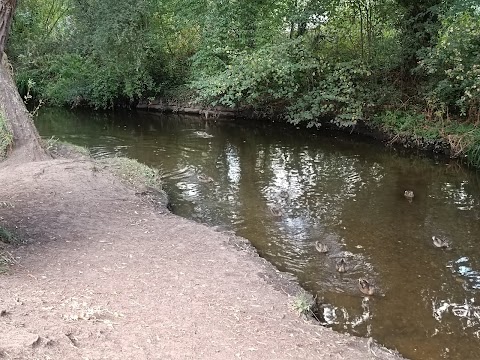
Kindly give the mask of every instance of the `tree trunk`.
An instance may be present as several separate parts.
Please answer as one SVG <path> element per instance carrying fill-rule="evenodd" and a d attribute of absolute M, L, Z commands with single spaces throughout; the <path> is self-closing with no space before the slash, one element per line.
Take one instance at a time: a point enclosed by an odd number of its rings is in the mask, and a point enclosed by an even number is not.
<path fill-rule="evenodd" d="M 0 60 L 2 60 L 3 54 L 11 23 L 16 6 L 16 0 L 0 0 Z"/>
<path fill-rule="evenodd" d="M 24 162 L 48 159 L 50 157 L 42 147 L 40 138 L 37 131 L 21 97 L 18 92 L 13 76 L 13 72 L 7 58 L 4 54 L 5 42 L 8 36 L 10 26 L 16 4 L 16 0 L 0 0 L 0 104 L 0 110 L 13 134 L 13 148 L 9 155 L 8 162 Z"/>

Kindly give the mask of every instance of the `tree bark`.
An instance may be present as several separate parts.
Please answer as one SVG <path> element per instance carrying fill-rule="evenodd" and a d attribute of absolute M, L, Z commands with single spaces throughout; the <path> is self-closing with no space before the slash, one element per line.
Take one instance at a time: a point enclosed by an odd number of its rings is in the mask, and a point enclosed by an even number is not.
<path fill-rule="evenodd" d="M 8 37 L 10 26 L 16 6 L 16 0 L 0 0 L 0 62 L 2 59 L 5 47 L 6 41 Z"/>
<path fill-rule="evenodd" d="M 31 116 L 18 92 L 13 76 L 12 68 L 3 52 L 9 31 L 16 4 L 16 0 L 0 0 L 0 104 L 0 110 L 13 134 L 13 146 L 8 158 L 7 162 L 24 162 L 48 159 L 49 155 L 42 147 L 40 138 L 32 120 Z"/>

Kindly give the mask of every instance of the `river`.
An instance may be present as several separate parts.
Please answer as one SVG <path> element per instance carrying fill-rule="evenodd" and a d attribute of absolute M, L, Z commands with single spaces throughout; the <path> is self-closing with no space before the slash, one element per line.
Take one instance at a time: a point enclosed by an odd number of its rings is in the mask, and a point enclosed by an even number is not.
<path fill-rule="evenodd" d="M 385 147 L 368 139 L 339 133 L 297 128 L 276 123 L 232 121 L 140 112 L 118 113 L 70 112 L 62 109 L 43 109 L 35 120 L 42 138 L 53 137 L 89 148 L 94 157 L 126 156 L 162 170 L 164 185 L 176 214 L 231 231 L 248 239 L 262 256 L 281 270 L 293 274 L 304 288 L 314 294 L 321 305 L 320 318 L 328 327 L 360 336 L 369 336 L 413 360 L 478 359 L 480 346 L 480 179 L 477 174 L 450 160 L 430 158 Z M 375 284 L 377 291 L 373 297 L 363 297 L 358 288 L 358 278 L 365 278 Z M 452 248 L 443 249 L 433 246 L 432 236 L 447 240 Z M 314 249 L 316 240 L 328 245 L 329 252 L 323 255 Z M 340 274 L 335 267 L 340 258 L 346 259 L 347 271 Z M 404 190 L 413 190 L 415 197 L 410 203 L 404 196 Z"/>

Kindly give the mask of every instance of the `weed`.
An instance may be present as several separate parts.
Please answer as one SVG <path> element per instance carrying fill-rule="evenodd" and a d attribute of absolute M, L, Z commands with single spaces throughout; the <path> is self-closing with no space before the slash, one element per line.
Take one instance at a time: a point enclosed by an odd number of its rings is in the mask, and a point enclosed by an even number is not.
<path fill-rule="evenodd" d="M 294 299 L 292 305 L 293 310 L 297 312 L 300 316 L 314 316 L 313 310 L 315 305 L 315 300 L 312 295 L 306 292 L 300 292 Z"/>
<path fill-rule="evenodd" d="M 478 138 L 477 138 L 475 142 L 470 145 L 466 151 L 468 162 L 471 166 L 478 168 L 480 168 L 480 137 Z"/>
<path fill-rule="evenodd" d="M 16 262 L 12 255 L 8 252 L 1 249 L 0 250 L 0 274 L 2 274 L 6 272 L 9 266 L 13 265 Z"/>
<path fill-rule="evenodd" d="M 381 114 L 375 115 L 372 119 L 373 124 L 388 132 L 390 132 L 401 137 L 412 137 L 415 139 L 419 139 L 436 140 L 441 138 L 440 131 L 441 126 L 440 123 L 428 122 L 423 114 L 407 111 L 388 111 Z"/>
<path fill-rule="evenodd" d="M 5 228 L 1 227 L 0 228 L 0 241 L 4 243 L 11 244 L 15 244 L 19 242 L 18 238 L 10 231 Z"/>
<path fill-rule="evenodd" d="M 371 120 L 374 125 L 393 135 L 395 140 L 399 139 L 404 140 L 409 138 L 420 142 L 425 141 L 438 140 L 442 140 L 449 144 L 451 158 L 463 157 L 469 165 L 478 168 L 480 167 L 480 128 L 474 124 L 470 123 L 463 123 L 447 118 L 443 119 L 439 116 L 425 116 L 418 113 L 406 111 L 388 111 L 381 114 L 375 115 Z"/>
<path fill-rule="evenodd" d="M 14 208 L 14 205 L 10 202 L 4 201 L 0 201 L 0 208 Z"/>
<path fill-rule="evenodd" d="M 10 148 L 13 142 L 13 135 L 10 129 L 9 128 L 2 111 L 0 111 L 0 159 L 5 157 L 9 148 Z"/>
<path fill-rule="evenodd" d="M 13 265 L 15 262 L 15 260 L 11 254 L 3 248 L 3 243 L 11 244 L 15 244 L 19 242 L 18 238 L 14 234 L 8 230 L 0 226 L 0 274 L 6 272 L 9 265 Z"/>
<path fill-rule="evenodd" d="M 57 148 L 59 143 L 60 143 L 59 139 L 54 136 L 53 136 L 43 142 L 45 142 L 46 149 L 49 151 L 55 151 Z"/>

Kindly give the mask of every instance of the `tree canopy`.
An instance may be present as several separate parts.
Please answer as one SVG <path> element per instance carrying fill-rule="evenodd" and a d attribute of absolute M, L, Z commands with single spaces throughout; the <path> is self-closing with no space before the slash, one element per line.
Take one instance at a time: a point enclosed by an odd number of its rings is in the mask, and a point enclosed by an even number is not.
<path fill-rule="evenodd" d="M 472 122 L 480 121 L 479 101 L 480 7 L 474 0 L 265 0 L 258 1 L 213 0 L 25 0 L 20 3 L 14 20 L 12 37 L 8 50 L 17 72 L 17 82 L 21 93 L 29 93 L 54 105 L 86 106 L 108 108 L 134 105 L 139 99 L 176 93 L 193 95 L 197 101 L 233 107 L 247 105 L 265 109 L 281 108 L 289 121 L 314 126 L 327 117 L 341 125 L 349 125 L 378 113 L 394 109 L 406 112 L 413 111 L 440 118 L 449 116 Z"/>

